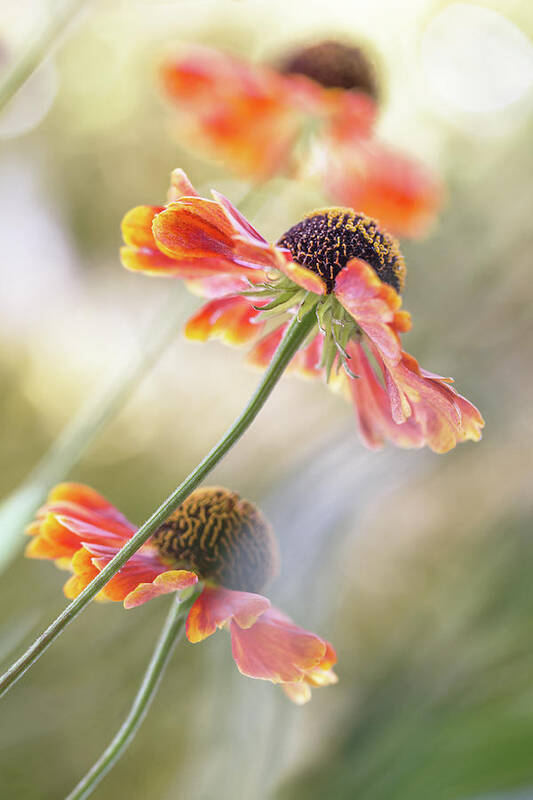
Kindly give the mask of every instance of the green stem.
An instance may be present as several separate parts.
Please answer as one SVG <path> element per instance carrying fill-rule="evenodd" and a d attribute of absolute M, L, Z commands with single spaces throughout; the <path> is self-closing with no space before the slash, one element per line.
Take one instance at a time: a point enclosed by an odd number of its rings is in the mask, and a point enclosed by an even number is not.
<path fill-rule="evenodd" d="M 50 13 L 50 19 L 30 40 L 20 56 L 8 71 L 0 85 L 0 112 L 28 79 L 41 63 L 49 52 L 53 44 L 75 14 L 82 6 L 86 0 L 72 0 Z"/>
<path fill-rule="evenodd" d="M 132 356 L 120 371 L 115 365 L 108 377 L 66 426 L 21 485 L 0 504 L 0 529 L 2 533 L 0 552 L 0 570 L 8 562 L 20 543 L 20 530 L 28 524 L 39 506 L 43 503 L 51 486 L 65 477 L 101 429 L 122 407 L 143 376 L 174 337 L 183 316 L 182 295 L 171 291 L 171 297 L 161 305 L 150 328 L 144 333 Z"/>
<path fill-rule="evenodd" d="M 83 800 L 91 795 L 96 786 L 115 764 L 125 751 L 136 734 L 146 715 L 159 687 L 164 672 L 176 644 L 183 631 L 187 614 L 200 591 L 196 590 L 191 597 L 181 603 L 177 594 L 174 599 L 143 679 L 127 717 L 106 749 L 65 800 Z"/>
<path fill-rule="evenodd" d="M 8 690 L 44 652 L 70 622 L 87 606 L 90 601 L 120 569 L 125 563 L 206 477 L 223 458 L 249 427 L 265 403 L 291 359 L 305 340 L 316 321 L 314 306 L 299 321 L 296 315 L 284 336 L 270 364 L 251 399 L 242 413 L 215 446 L 140 528 L 136 533 L 80 594 L 64 610 L 33 644 L 6 672 L 0 679 L 0 697 Z"/>

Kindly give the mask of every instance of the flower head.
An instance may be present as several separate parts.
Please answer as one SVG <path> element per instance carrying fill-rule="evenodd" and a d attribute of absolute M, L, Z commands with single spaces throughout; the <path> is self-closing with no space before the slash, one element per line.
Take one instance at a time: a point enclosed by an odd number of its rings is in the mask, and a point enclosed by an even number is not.
<path fill-rule="evenodd" d="M 160 74 L 164 90 L 183 116 L 182 132 L 189 122 L 191 140 L 197 145 L 203 142 L 208 151 L 221 157 L 237 172 L 261 180 L 280 173 L 297 174 L 307 170 L 310 161 L 327 195 L 335 202 L 356 208 L 378 219 L 388 229 L 400 235 L 416 236 L 424 233 L 435 217 L 442 199 L 441 183 L 419 162 L 381 144 L 373 132 L 378 110 L 377 78 L 374 66 L 361 47 L 330 40 L 299 49 L 286 55 L 279 66 L 255 65 L 206 47 L 188 46 L 163 62 Z M 310 147 L 322 155 L 309 160 Z"/>
<path fill-rule="evenodd" d="M 278 569 L 278 548 L 270 525 L 258 508 L 232 491 L 219 487 L 196 489 L 187 499 L 105 586 L 101 598 L 122 602 L 128 610 L 162 594 L 187 591 L 202 580 L 204 587 L 191 607 L 186 622 L 186 635 L 190 642 L 200 642 L 220 628 L 228 629 L 231 636 L 233 658 L 243 675 L 279 683 L 293 702 L 302 703 L 310 699 L 312 686 L 328 685 L 337 682 L 332 668 L 336 661 L 335 651 L 328 642 L 296 625 L 258 592 L 274 577 Z M 28 531 L 32 537 L 26 552 L 29 557 L 51 559 L 74 572 L 63 588 L 68 598 L 77 596 L 133 535 L 137 529 L 104 498 L 88 486 L 65 482 L 54 488 Z"/>
<path fill-rule="evenodd" d="M 233 345 L 250 345 L 249 362 L 261 368 L 267 367 L 292 316 L 315 306 L 317 319 L 314 334 L 292 360 L 291 369 L 307 377 L 322 377 L 353 400 L 363 441 L 370 447 L 380 447 L 387 439 L 401 447 L 428 446 L 436 452 L 445 452 L 460 442 L 480 439 L 483 420 L 476 408 L 452 389 L 451 380 L 426 371 L 402 349 L 401 334 L 411 329 L 410 315 L 400 307 L 407 268 L 395 239 L 371 218 L 347 208 L 317 209 L 287 230 L 275 245 L 266 241 L 225 197 L 213 191 L 211 200 L 199 197 L 182 171 L 175 170 L 167 206 L 135 208 L 124 218 L 122 260 L 127 268 L 153 274 L 183 277 L 193 291 L 210 299 L 187 323 L 186 337 L 200 342 L 215 337 Z"/>
<path fill-rule="evenodd" d="M 362 47 L 333 40 L 327 40 L 315 44 L 306 46 L 291 53 L 285 57 L 280 71 L 288 75 L 302 75 L 326 88 L 335 88 L 355 92 L 361 92 L 376 100 L 379 94 L 378 90 L 376 69 Z"/>

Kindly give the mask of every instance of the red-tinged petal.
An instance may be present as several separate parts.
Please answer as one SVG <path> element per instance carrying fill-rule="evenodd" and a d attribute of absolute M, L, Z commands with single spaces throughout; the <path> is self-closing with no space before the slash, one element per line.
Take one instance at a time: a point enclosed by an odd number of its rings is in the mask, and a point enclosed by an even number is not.
<path fill-rule="evenodd" d="M 54 536 L 55 540 L 73 541 L 77 540 L 79 545 L 80 541 L 94 542 L 113 545 L 119 547 L 129 540 L 135 528 L 131 529 L 111 520 L 104 520 L 95 518 L 89 522 L 80 515 L 66 514 L 59 514 L 55 512 L 48 517 L 51 525 L 50 517 L 54 518 L 54 534 L 49 533 L 46 523 L 43 527 L 43 535 Z"/>
<path fill-rule="evenodd" d="M 160 574 L 150 583 L 141 583 L 128 594 L 124 600 L 124 608 L 129 609 L 138 606 L 157 596 L 177 591 L 182 591 L 195 585 L 198 581 L 197 575 L 191 572 L 184 570 L 169 570 Z"/>
<path fill-rule="evenodd" d="M 216 202 L 223 208 L 235 234 L 250 240 L 258 245 L 268 245 L 268 243 L 234 205 L 223 195 L 217 191 L 213 189 L 212 194 Z"/>
<path fill-rule="evenodd" d="M 126 270 L 140 272 L 158 277 L 174 277 L 187 279 L 210 274 L 208 270 L 200 270 L 197 263 L 189 261 L 179 263 L 162 252 L 157 248 L 144 248 L 120 247 L 120 261 Z"/>
<path fill-rule="evenodd" d="M 319 666 L 326 653 L 327 643 L 319 637 L 297 626 L 276 610 L 271 608 L 263 613 L 251 627 L 243 629 L 233 620 L 231 624 L 232 650 L 234 659 L 241 673 L 250 677 L 269 680 L 275 683 L 291 683 L 305 678 L 306 671 Z"/>
<path fill-rule="evenodd" d="M 241 346 L 250 342 L 258 336 L 263 326 L 258 320 L 259 311 L 255 309 L 251 301 L 241 296 L 214 299 L 205 305 L 192 317 L 188 321 L 185 327 L 185 335 L 189 340 L 205 341 L 211 338 L 219 338 L 229 345 L 234 346 Z"/>
<path fill-rule="evenodd" d="M 197 581 L 196 575 L 182 570 L 169 570 L 168 564 L 162 561 L 156 549 L 149 544 L 143 546 L 132 556 L 128 560 L 103 588 L 101 594 L 106 598 L 113 601 L 121 601 L 128 597 L 140 587 L 150 586 L 154 582 L 157 586 L 148 597 L 148 590 L 142 588 L 137 596 L 139 602 L 133 603 L 136 605 L 160 594 L 179 589 L 182 583 L 184 589 Z M 106 566 L 121 548 L 104 544 L 83 542 L 84 549 L 90 553 L 93 565 L 99 572 Z M 168 574 L 168 579 L 157 582 L 162 574 Z M 175 589 L 169 587 L 175 585 Z"/>
<path fill-rule="evenodd" d="M 194 123 L 193 130 L 196 145 L 203 142 L 214 154 L 220 156 L 237 171 L 262 178 L 278 172 L 283 162 L 287 159 L 291 144 L 301 124 L 301 117 L 295 111 L 292 94 L 286 90 L 286 82 L 276 73 L 268 68 L 241 61 L 231 56 L 205 47 L 189 46 L 164 63 L 161 70 L 161 79 L 167 94 L 175 100 L 180 112 L 187 113 Z"/>
<path fill-rule="evenodd" d="M 339 273 L 335 282 L 335 293 L 336 297 L 382 354 L 386 358 L 394 362 L 399 361 L 401 348 L 399 338 L 395 328 L 395 323 L 398 319 L 396 315 L 401 305 L 401 298 L 392 286 L 382 282 L 372 267 L 363 261 L 354 258 Z"/>
<path fill-rule="evenodd" d="M 323 333 L 318 333 L 306 347 L 297 352 L 290 363 L 289 370 L 293 371 L 301 377 L 314 379 L 324 377 L 324 368 L 320 366 L 324 339 Z"/>
<path fill-rule="evenodd" d="M 361 210 L 377 219 L 389 230 L 402 236 L 422 236 L 434 220 L 441 204 L 443 195 L 442 185 L 432 173 L 419 162 L 387 148 L 374 140 L 366 139 L 345 147 L 332 147 L 325 177 L 330 192 L 336 201 Z"/>
<path fill-rule="evenodd" d="M 219 274 L 211 276 L 186 280 L 186 287 L 191 293 L 204 298 L 217 298 L 239 293 L 250 288 L 249 282 L 250 278 L 239 275 L 232 275 Z"/>
<path fill-rule="evenodd" d="M 422 431 L 425 443 L 435 452 L 444 454 L 461 442 L 469 440 L 478 441 L 481 437 L 481 430 L 484 424 L 483 418 L 477 409 L 450 386 L 450 380 L 421 370 L 415 358 L 403 351 L 400 362 L 396 364 L 382 363 L 393 414 L 400 420 L 405 418 L 405 406 L 409 409 L 409 419 L 413 419 Z"/>
<path fill-rule="evenodd" d="M 374 99 L 364 92 L 336 90 L 338 91 L 324 90 L 324 104 L 329 106 L 327 135 L 333 140 L 337 149 L 342 142 L 352 148 L 362 139 L 367 138 L 371 134 L 378 112 L 378 107 Z"/>
<path fill-rule="evenodd" d="M 183 198 L 182 200 L 172 203 L 154 219 L 153 230 L 158 247 L 176 262 L 177 268 L 182 262 L 189 269 L 196 264 L 197 275 L 189 274 L 185 277 L 203 277 L 219 273 L 234 274 L 255 279 L 259 270 L 263 279 L 262 267 L 272 261 L 272 255 L 267 256 L 265 248 L 250 241 L 241 241 L 240 235 L 235 230 L 223 207 L 217 201 L 200 198 Z"/>
<path fill-rule="evenodd" d="M 171 174 L 171 181 L 167 196 L 167 202 L 171 202 L 176 201 L 185 196 L 192 197 L 197 197 L 199 196 L 184 170 L 180 168 L 175 168 Z"/>
<path fill-rule="evenodd" d="M 347 349 L 350 359 L 349 364 L 352 371 L 360 377 L 356 378 L 345 376 L 345 380 L 350 392 L 357 418 L 360 435 L 365 445 L 371 449 L 379 449 L 388 441 L 392 441 L 397 446 L 407 448 L 415 448 L 423 446 L 425 442 L 423 433 L 420 427 L 412 417 L 399 425 L 393 419 L 389 396 L 377 378 L 363 349 L 359 343 L 350 343 Z"/>
<path fill-rule="evenodd" d="M 201 198 L 185 198 L 172 203 L 155 218 L 153 224 L 153 231 L 156 242 L 163 252 L 175 259 L 185 259 L 206 257 L 213 258 L 231 259 L 232 251 L 232 229 L 223 211 L 215 201 Z"/>
<path fill-rule="evenodd" d="M 270 602 L 263 596 L 251 593 L 229 590 L 222 587 L 214 587 L 206 586 L 191 608 L 186 623 L 186 634 L 189 641 L 193 643 L 199 642 L 211 635 L 232 619 L 239 630 L 250 628 L 270 607 Z"/>
<path fill-rule="evenodd" d="M 57 486 L 50 492 L 47 502 L 37 513 L 36 520 L 31 524 L 29 532 L 34 538 L 34 543 L 27 550 L 28 556 L 37 558 L 64 559 L 68 562 L 80 548 L 83 540 L 114 546 L 118 549 L 132 536 L 136 529 L 124 516 L 101 495 L 90 488 L 81 484 L 65 483 Z"/>
<path fill-rule="evenodd" d="M 270 363 L 274 355 L 289 324 L 284 324 L 269 333 L 258 341 L 250 351 L 247 357 L 247 363 L 261 370 L 266 369 Z"/>
<path fill-rule="evenodd" d="M 280 257 L 276 266 L 293 281 L 303 288 L 318 295 L 322 295 L 326 294 L 327 288 L 321 277 L 312 271 L 300 265 L 293 261 L 287 256 L 285 251 L 280 251 Z"/>
<path fill-rule="evenodd" d="M 56 509 L 58 503 L 70 503 L 89 511 L 97 511 L 99 516 L 113 519 L 123 524 L 131 530 L 136 530 L 136 527 L 131 524 L 122 513 L 97 491 L 86 485 L 72 482 L 65 482 L 58 485 L 51 490 L 47 499 L 46 507 Z"/>

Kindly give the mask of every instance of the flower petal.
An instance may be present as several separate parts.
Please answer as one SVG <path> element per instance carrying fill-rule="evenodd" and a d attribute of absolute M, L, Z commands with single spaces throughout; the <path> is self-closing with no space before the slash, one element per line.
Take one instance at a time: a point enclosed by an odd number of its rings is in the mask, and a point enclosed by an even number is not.
<path fill-rule="evenodd" d="M 289 324 L 284 324 L 275 329 L 259 340 L 253 347 L 248 354 L 247 361 L 249 365 L 262 370 L 267 368 L 270 363 L 274 355 Z"/>
<path fill-rule="evenodd" d="M 253 65 L 207 47 L 189 46 L 182 48 L 162 64 L 160 75 L 163 86 L 168 96 L 174 100 L 180 112 L 188 114 L 192 124 L 191 136 L 197 146 L 199 142 L 215 155 L 221 156 L 238 172 L 260 178 L 265 178 L 279 171 L 289 154 L 291 144 L 301 124 L 301 117 L 295 112 L 292 92 L 282 77 L 267 67 Z"/>
<path fill-rule="evenodd" d="M 124 608 L 129 609 L 138 606 L 159 595 L 177 591 L 182 591 L 193 586 L 198 582 L 198 578 L 196 574 L 185 570 L 169 570 L 160 574 L 151 582 L 140 583 L 137 587 L 128 593 L 124 600 Z"/>
<path fill-rule="evenodd" d="M 270 606 L 268 599 L 258 594 L 229 590 L 222 587 L 214 587 L 206 586 L 191 608 L 186 623 L 186 634 L 189 641 L 194 643 L 202 641 L 228 622 L 233 619 L 240 630 L 253 626 L 259 616 L 264 614 Z"/>
<path fill-rule="evenodd" d="M 155 216 L 164 210 L 164 206 L 138 206 L 126 213 L 121 224 L 122 235 L 126 246 L 122 247 L 120 251 L 121 261 L 124 267 L 132 271 L 140 271 L 151 274 L 176 275 L 176 263 L 166 255 L 157 247 L 152 230 L 152 224 Z"/>
<path fill-rule="evenodd" d="M 461 442 L 469 440 L 479 441 L 484 421 L 479 411 L 467 400 L 456 392 L 450 384 L 450 379 L 442 378 L 421 369 L 413 357 L 402 351 L 400 361 L 396 364 L 382 362 L 388 392 L 390 397 L 393 416 L 400 422 L 411 416 L 422 431 L 425 441 L 434 452 L 441 453 L 447 452 Z"/>
<path fill-rule="evenodd" d="M 394 324 L 397 319 L 404 325 L 406 318 L 396 316 L 401 304 L 401 298 L 392 286 L 382 282 L 371 266 L 362 260 L 352 259 L 339 273 L 335 282 L 335 295 L 339 301 L 375 345 L 385 358 L 395 362 L 400 359 L 400 340 Z"/>
<path fill-rule="evenodd" d="M 309 269 L 298 264 L 290 259 L 287 252 L 278 248 L 281 255 L 276 266 L 294 282 L 303 288 L 318 295 L 322 295 L 326 294 L 327 288 L 321 277 L 317 274 Z"/>
<path fill-rule="evenodd" d="M 252 626 L 244 629 L 234 620 L 231 624 L 232 648 L 233 657 L 241 673 L 250 677 L 269 680 L 275 683 L 290 683 L 304 679 L 307 671 L 319 666 L 326 655 L 327 643 L 319 637 L 297 626 L 278 610 L 271 608 L 263 613 Z"/>
<path fill-rule="evenodd" d="M 442 203 L 443 193 L 442 185 L 434 174 L 420 162 L 388 148 L 367 137 L 343 146 L 332 145 L 326 167 L 325 178 L 329 191 L 336 201 L 358 209 L 378 219 L 384 227 L 401 236 L 417 237 L 424 234 L 434 220 Z"/>
<path fill-rule="evenodd" d="M 263 325 L 258 319 L 259 311 L 255 309 L 251 301 L 241 296 L 232 296 L 213 300 L 206 304 L 194 315 L 188 321 L 185 327 L 185 336 L 189 339 L 203 342 L 211 338 L 219 338 L 229 345 L 234 346 L 240 346 L 248 343 L 257 337 L 261 332 Z"/>
<path fill-rule="evenodd" d="M 423 446 L 425 442 L 424 436 L 420 427 L 412 417 L 400 424 L 396 423 L 392 417 L 390 400 L 383 386 L 378 380 L 362 347 L 359 343 L 350 343 L 347 349 L 350 359 L 350 369 L 359 377 L 355 379 L 345 375 L 345 380 L 350 392 L 357 418 L 360 435 L 365 445 L 371 449 L 380 449 L 388 439 L 399 447 L 414 448 Z"/>

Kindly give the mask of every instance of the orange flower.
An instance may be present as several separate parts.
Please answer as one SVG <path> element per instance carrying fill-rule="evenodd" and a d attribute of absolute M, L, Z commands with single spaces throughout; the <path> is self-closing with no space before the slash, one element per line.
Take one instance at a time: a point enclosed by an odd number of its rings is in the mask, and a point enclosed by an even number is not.
<path fill-rule="evenodd" d="M 125 608 L 130 609 L 162 594 L 190 589 L 201 580 L 206 585 L 190 609 L 186 622 L 186 634 L 189 642 L 198 643 L 223 627 L 230 631 L 233 657 L 242 674 L 279 684 L 293 701 L 301 704 L 310 699 L 312 686 L 331 685 L 337 680 L 332 668 L 336 661 L 335 651 L 327 641 L 297 626 L 280 611 L 272 607 L 268 598 L 256 593 L 278 572 L 277 544 L 268 522 L 254 505 L 228 490 L 216 487 L 197 489 L 188 498 L 105 586 L 101 593 L 103 599 L 123 602 Z M 28 531 L 32 538 L 25 553 L 30 557 L 54 560 L 74 572 L 63 588 L 68 598 L 76 597 L 134 534 L 137 529 L 104 498 L 88 486 L 65 482 L 54 488 Z"/>
<path fill-rule="evenodd" d="M 203 143 L 209 152 L 219 155 L 239 173 L 262 181 L 281 172 L 292 173 L 307 169 L 310 143 L 317 143 L 322 153 L 314 167 L 332 201 L 359 209 L 378 218 L 384 226 L 399 235 L 416 236 L 424 233 L 436 215 L 442 199 L 441 183 L 422 164 L 379 143 L 373 132 L 378 110 L 376 80 L 372 65 L 360 48 L 331 41 L 309 46 L 289 56 L 279 68 L 252 64 L 206 47 L 187 46 L 165 61 L 160 69 L 161 81 L 165 91 L 189 123 L 191 141 Z"/>
<path fill-rule="evenodd" d="M 450 380 L 421 369 L 415 359 L 402 351 L 401 334 L 411 327 L 410 315 L 400 307 L 406 267 L 396 241 L 373 220 L 348 208 L 317 209 L 291 228 L 274 245 L 267 242 L 225 197 L 213 191 L 211 200 L 199 197 L 181 169 L 174 171 L 168 204 L 163 207 L 137 207 L 124 217 L 122 261 L 127 268 L 152 274 L 183 277 L 193 291 L 210 299 L 188 322 L 185 329 L 186 337 L 203 342 L 214 336 L 234 345 L 252 345 L 248 361 L 262 369 L 268 365 L 282 337 L 290 315 L 316 304 L 317 322 L 315 334 L 295 356 L 289 368 L 307 377 L 323 377 L 352 397 L 362 437 L 369 447 L 380 447 L 387 439 L 401 447 L 428 447 L 443 454 L 460 442 L 480 439 L 483 420 L 476 408 L 452 389 Z M 375 360 L 374 370 L 362 345 Z"/>

